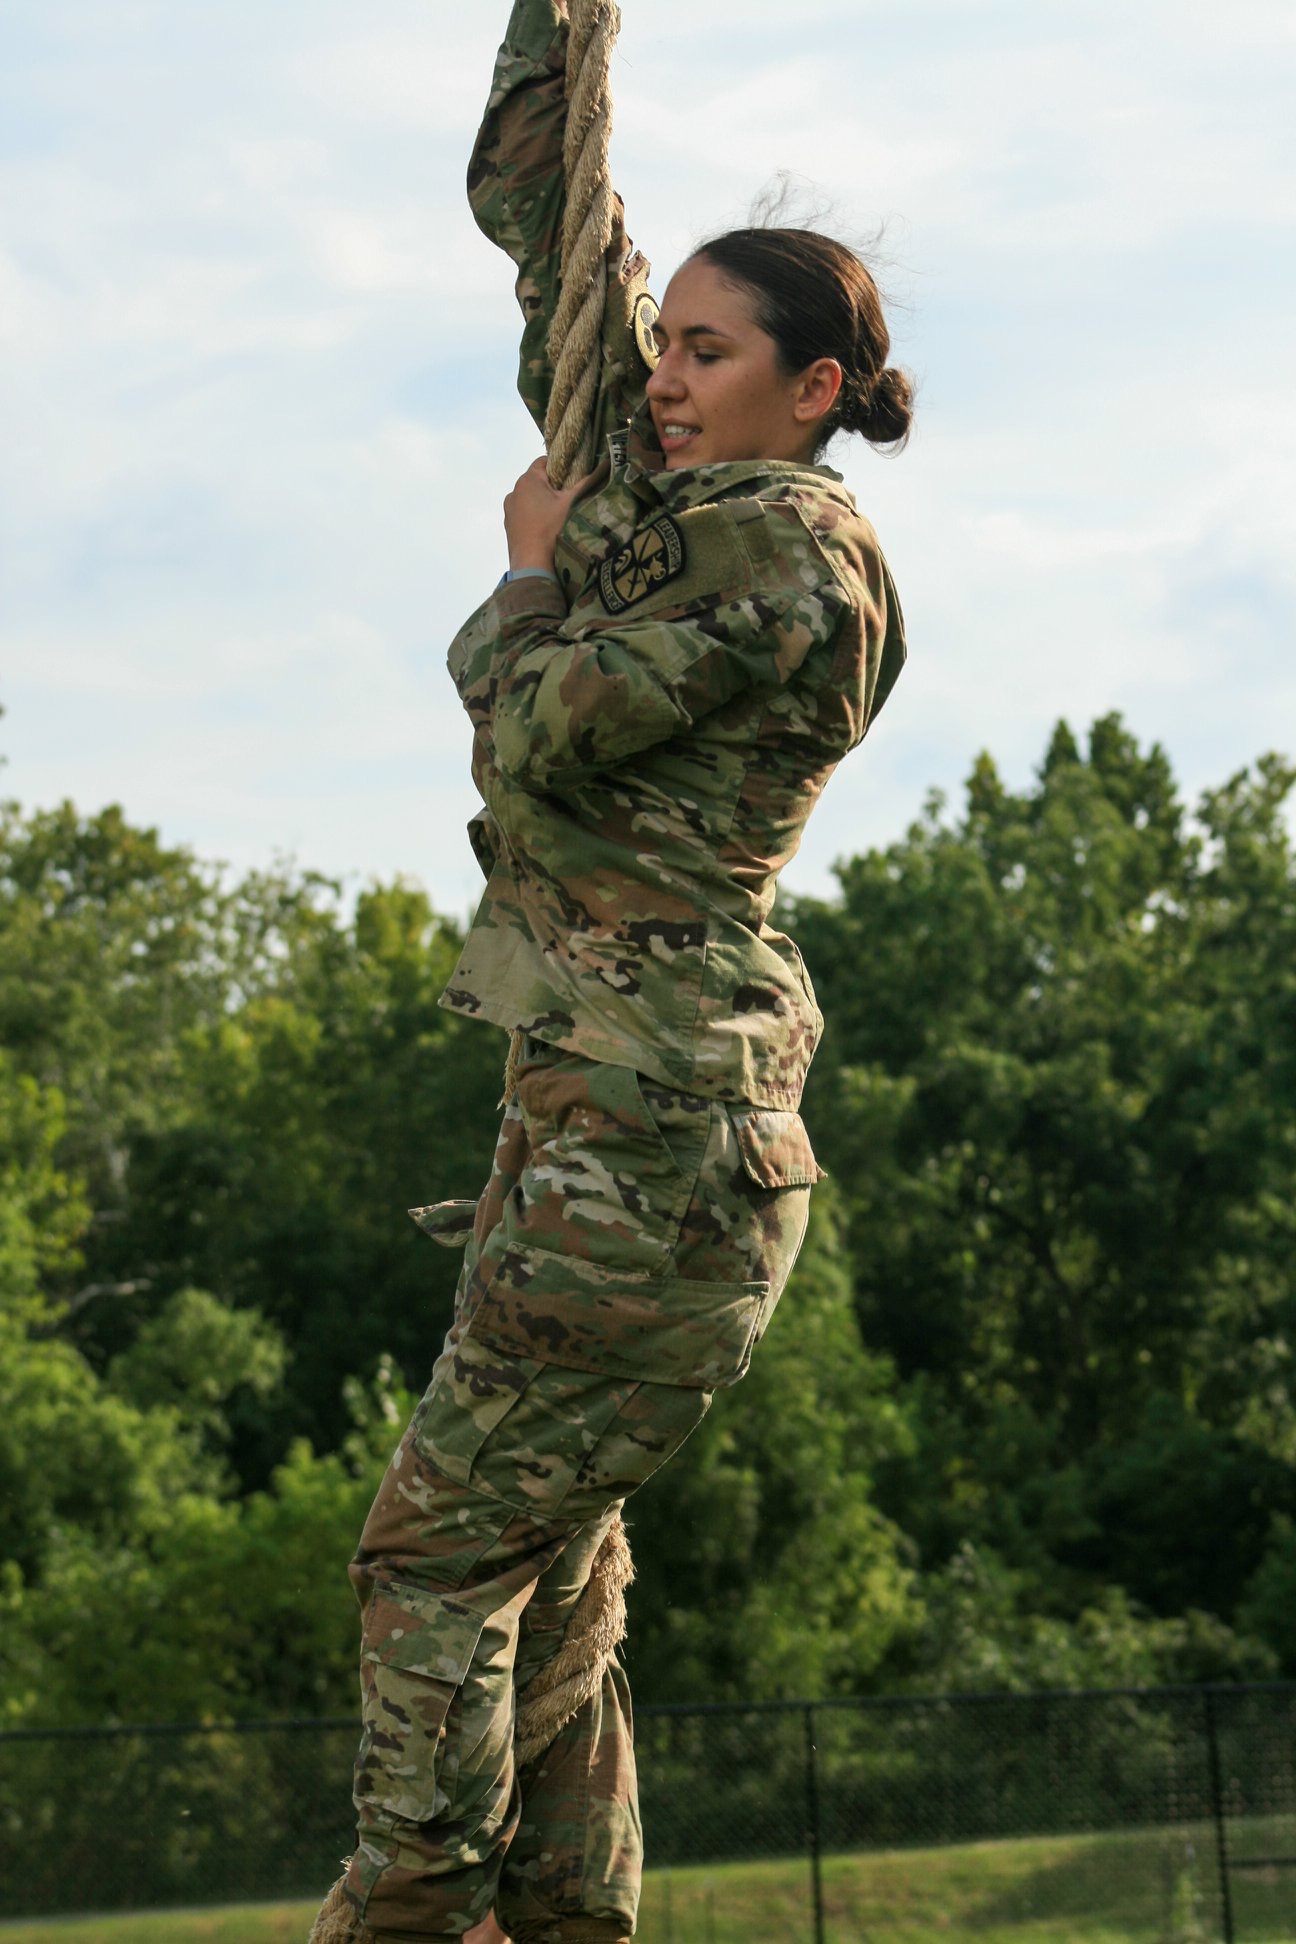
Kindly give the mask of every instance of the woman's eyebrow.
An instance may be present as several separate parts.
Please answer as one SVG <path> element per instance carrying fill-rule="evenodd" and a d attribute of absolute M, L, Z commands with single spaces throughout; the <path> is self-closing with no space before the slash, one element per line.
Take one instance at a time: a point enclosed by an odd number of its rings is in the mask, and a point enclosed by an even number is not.
<path fill-rule="evenodd" d="M 712 337 L 732 341 L 732 335 L 708 324 L 699 323 L 683 328 L 679 333 L 680 338 L 686 340 L 701 337 Z M 663 336 L 669 336 L 669 332 L 662 327 L 659 322 L 654 322 L 654 331 Z"/>

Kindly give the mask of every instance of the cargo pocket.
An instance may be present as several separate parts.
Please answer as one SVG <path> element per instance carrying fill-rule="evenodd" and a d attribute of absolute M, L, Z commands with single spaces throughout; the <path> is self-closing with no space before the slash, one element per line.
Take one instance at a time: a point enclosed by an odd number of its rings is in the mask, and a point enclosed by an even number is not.
<path fill-rule="evenodd" d="M 412 1822 L 424 1822 L 444 1813 L 449 1803 L 442 1776 L 447 1716 L 456 1694 L 466 1679 L 486 1621 L 452 1596 L 439 1596 L 404 1582 L 375 1589 L 365 1609 L 362 1638 L 361 1665 L 363 1728 L 355 1775 L 356 1801 Z"/>
<path fill-rule="evenodd" d="M 480 1448 L 515 1407 L 538 1366 L 501 1352 L 462 1334 L 443 1351 L 435 1364 L 430 1385 L 414 1417 L 414 1445 L 419 1455 L 449 1479 L 463 1486 L 474 1485 L 474 1465 Z"/>
<path fill-rule="evenodd" d="M 771 1190 L 812 1186 L 825 1177 L 825 1172 L 817 1163 L 803 1122 L 799 1114 L 793 1111 L 745 1107 L 728 1109 L 738 1141 L 744 1170 L 757 1185 Z"/>
<path fill-rule="evenodd" d="M 737 1383 L 748 1367 L 752 1345 L 762 1333 L 775 1301 L 769 1281 L 721 1282 L 643 1276 L 537 1248 L 511 1245 L 503 1251 L 466 1322 L 466 1338 L 540 1362 L 601 1375 L 708 1390 Z"/>
<path fill-rule="evenodd" d="M 496 1537 L 510 1508 L 547 1522 L 560 1512 L 571 1490 L 584 1473 L 598 1445 L 637 1388 L 635 1382 L 592 1382 L 586 1370 L 557 1367 L 466 1334 L 438 1360 L 432 1383 L 416 1415 L 416 1449 L 427 1463 L 479 1497 L 495 1501 L 496 1514 L 477 1506 L 473 1513 L 474 1527 Z"/>
<path fill-rule="evenodd" d="M 476 1201 L 452 1200 L 408 1210 L 410 1216 L 425 1234 L 442 1246 L 449 1248 L 464 1248 L 471 1237 L 478 1205 Z"/>
<path fill-rule="evenodd" d="M 646 1083 L 630 1068 L 606 1063 L 566 1060 L 520 1071 L 517 1098 L 529 1146 L 516 1200 L 504 1218 L 509 1236 L 520 1246 L 531 1241 L 639 1278 L 667 1271 L 705 1148 L 710 1115 L 709 1102 Z M 490 1242 L 493 1249 L 505 1241 L 503 1232 Z"/>

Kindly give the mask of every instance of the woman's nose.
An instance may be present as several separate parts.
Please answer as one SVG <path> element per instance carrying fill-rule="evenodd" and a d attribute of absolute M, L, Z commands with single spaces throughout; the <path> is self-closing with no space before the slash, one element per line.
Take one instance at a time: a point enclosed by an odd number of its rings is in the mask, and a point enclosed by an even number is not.
<path fill-rule="evenodd" d="M 679 397 L 681 389 L 678 379 L 674 376 L 664 356 L 649 376 L 645 389 L 646 395 L 651 398 Z"/>

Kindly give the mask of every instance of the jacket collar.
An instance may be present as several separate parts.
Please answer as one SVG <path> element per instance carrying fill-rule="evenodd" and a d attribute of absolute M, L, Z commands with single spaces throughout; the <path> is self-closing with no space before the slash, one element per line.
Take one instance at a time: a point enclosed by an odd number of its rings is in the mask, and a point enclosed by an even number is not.
<path fill-rule="evenodd" d="M 683 510 L 731 495 L 735 489 L 756 481 L 778 483 L 802 480 L 823 490 L 825 484 L 841 489 L 835 494 L 854 510 L 854 502 L 839 473 L 826 466 L 760 459 L 706 464 L 690 468 L 667 469 L 646 404 L 636 414 L 630 425 L 629 458 L 623 477 L 625 483 L 643 503 L 659 505 L 667 510 Z"/>

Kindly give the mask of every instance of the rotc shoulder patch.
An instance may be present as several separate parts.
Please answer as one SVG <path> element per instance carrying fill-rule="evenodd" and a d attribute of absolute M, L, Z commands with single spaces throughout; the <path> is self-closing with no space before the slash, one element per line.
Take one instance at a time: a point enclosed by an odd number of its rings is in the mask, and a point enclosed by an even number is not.
<path fill-rule="evenodd" d="M 619 614 L 664 586 L 682 572 L 685 564 L 684 540 L 678 525 L 669 515 L 662 514 L 636 533 L 629 542 L 606 560 L 599 570 L 598 583 L 603 603 L 609 613 Z"/>
<path fill-rule="evenodd" d="M 636 345 L 643 362 L 650 372 L 656 369 L 660 356 L 654 335 L 654 326 L 659 315 L 659 306 L 650 294 L 644 292 L 636 301 L 633 313 L 633 328 Z"/>

